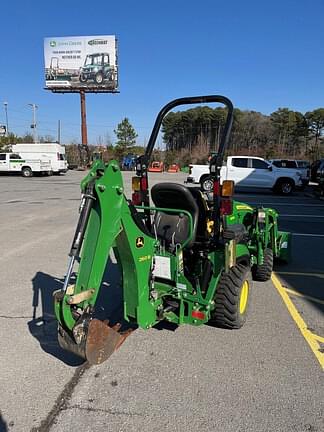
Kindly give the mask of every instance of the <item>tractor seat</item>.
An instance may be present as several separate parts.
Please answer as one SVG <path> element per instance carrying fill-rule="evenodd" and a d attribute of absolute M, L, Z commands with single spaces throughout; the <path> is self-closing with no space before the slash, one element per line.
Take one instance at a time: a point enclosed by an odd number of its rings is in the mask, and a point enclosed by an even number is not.
<path fill-rule="evenodd" d="M 153 186 L 151 190 L 151 195 L 154 205 L 158 207 L 173 209 L 186 210 L 191 214 L 193 223 L 193 233 L 192 240 L 185 246 L 189 248 L 192 246 L 196 238 L 199 215 L 199 209 L 195 200 L 188 188 L 183 185 L 174 183 L 160 183 Z M 154 222 L 157 236 L 168 249 L 173 250 L 177 244 L 183 244 L 189 235 L 189 217 L 185 214 L 181 215 L 165 211 L 156 211 Z"/>

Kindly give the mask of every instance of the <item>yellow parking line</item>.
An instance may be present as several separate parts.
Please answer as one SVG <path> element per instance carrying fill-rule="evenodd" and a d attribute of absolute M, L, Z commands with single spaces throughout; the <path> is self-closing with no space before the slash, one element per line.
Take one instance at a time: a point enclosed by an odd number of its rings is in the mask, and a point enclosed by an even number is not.
<path fill-rule="evenodd" d="M 287 292 L 292 295 L 299 297 L 304 298 L 312 302 L 318 303 L 319 304 L 323 304 L 324 306 L 324 300 L 319 299 L 311 296 L 306 295 L 296 291 L 289 288 L 284 288 L 286 292 Z"/>
<path fill-rule="evenodd" d="M 309 345 L 315 356 L 323 369 L 324 369 L 324 354 L 320 351 L 321 347 L 315 338 L 312 332 L 309 331 L 306 324 L 292 302 L 284 288 L 275 274 L 272 274 L 271 278 L 274 285 L 278 291 L 282 298 L 287 308 L 299 329 L 305 339 Z"/>
<path fill-rule="evenodd" d="M 320 335 L 313 334 L 313 338 L 321 343 L 324 343 L 324 337 L 318 336 Z"/>

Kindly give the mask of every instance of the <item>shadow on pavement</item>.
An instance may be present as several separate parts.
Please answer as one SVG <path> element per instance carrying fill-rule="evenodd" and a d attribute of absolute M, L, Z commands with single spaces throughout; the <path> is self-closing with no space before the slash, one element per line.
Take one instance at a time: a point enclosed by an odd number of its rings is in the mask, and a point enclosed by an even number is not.
<path fill-rule="evenodd" d="M 324 273 L 316 274 L 297 268 L 294 270 L 286 271 L 279 267 L 275 269 L 279 277 L 284 288 L 292 291 L 291 293 L 287 293 L 294 296 L 293 292 L 297 293 L 295 298 L 299 298 L 298 294 L 307 301 L 311 303 L 314 308 L 318 309 L 324 315 L 324 296 L 323 292 L 324 278 Z"/>
<path fill-rule="evenodd" d="M 28 322 L 29 331 L 39 342 L 42 349 L 47 353 L 57 358 L 70 366 L 78 366 L 82 364 L 84 360 L 62 349 L 59 345 L 57 338 L 57 322 L 54 313 L 54 309 L 53 292 L 62 288 L 63 284 L 63 278 L 59 279 L 42 272 L 37 272 L 32 280 L 33 284 L 33 296 L 32 301 L 33 315 L 33 319 Z M 94 316 L 101 320 L 108 319 L 111 325 L 121 321 L 123 329 L 130 327 L 123 321 L 123 299 L 120 274 L 118 265 L 112 263 L 110 259 L 107 264 L 100 291 L 97 298 Z M 74 282 L 72 276 L 71 283 Z"/>
<path fill-rule="evenodd" d="M 288 264 L 275 266 L 275 271 L 279 277 L 284 288 L 296 292 L 296 296 L 288 291 L 288 294 L 293 295 L 293 297 L 298 298 L 298 294 L 302 297 L 321 313 L 324 314 L 324 291 L 323 293 L 324 277 L 323 264 L 324 256 L 323 239 L 314 237 L 293 237 L 292 244 L 292 256 L 291 260 Z M 311 299 L 318 300 L 313 302 Z"/>
<path fill-rule="evenodd" d="M 7 424 L 4 420 L 0 411 L 0 432 L 6 432 L 8 431 Z"/>
<path fill-rule="evenodd" d="M 164 330 L 173 331 L 173 332 L 177 330 L 179 326 L 176 324 L 171 322 L 165 321 L 161 321 L 153 327 L 153 329 L 158 330 Z"/>
<path fill-rule="evenodd" d="M 57 336 L 57 322 L 55 318 L 54 311 L 53 292 L 62 288 L 63 281 L 45 273 L 38 271 L 32 280 L 33 284 L 33 295 L 32 299 L 33 319 L 28 322 L 29 331 L 38 341 L 42 349 L 47 353 L 57 358 L 70 366 L 80 366 L 84 361 L 76 356 L 61 349 L 58 343 Z"/>

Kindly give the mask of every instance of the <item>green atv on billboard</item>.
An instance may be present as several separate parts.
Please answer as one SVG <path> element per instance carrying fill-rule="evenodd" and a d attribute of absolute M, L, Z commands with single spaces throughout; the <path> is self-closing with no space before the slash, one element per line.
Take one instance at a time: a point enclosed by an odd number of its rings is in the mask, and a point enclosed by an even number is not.
<path fill-rule="evenodd" d="M 86 56 L 84 64 L 81 68 L 79 78 L 80 82 L 84 83 L 90 80 L 94 81 L 98 85 L 103 85 L 105 80 L 106 81 L 114 82 L 116 78 L 114 66 L 110 65 L 109 53 L 96 53 L 94 54 L 89 54 Z"/>

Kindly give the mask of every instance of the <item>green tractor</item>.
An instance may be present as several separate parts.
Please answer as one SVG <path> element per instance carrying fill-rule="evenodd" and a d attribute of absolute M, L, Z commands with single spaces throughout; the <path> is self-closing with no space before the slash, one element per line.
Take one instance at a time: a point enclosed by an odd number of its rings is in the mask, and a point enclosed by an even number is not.
<path fill-rule="evenodd" d="M 63 289 L 54 293 L 55 311 L 58 322 L 58 339 L 61 347 L 70 351 L 85 359 L 91 364 L 99 364 L 108 358 L 120 345 L 136 326 L 147 330 L 164 320 L 175 325 L 188 324 L 196 326 L 208 323 L 224 328 L 235 329 L 241 328 L 246 319 L 252 278 L 266 282 L 271 276 L 274 258 L 288 259 L 290 234 L 278 231 L 277 212 L 270 208 L 255 208 L 233 200 L 233 183 L 228 181 L 221 184 L 219 175 L 225 150 L 229 140 L 233 117 L 233 104 L 225 96 L 209 96 L 181 98 L 170 102 L 158 114 L 145 154 L 137 159 L 136 175 L 132 180 L 133 191 L 132 200 L 125 198 L 121 172 L 116 160 L 106 164 L 100 160 L 95 161 L 90 171 L 81 184 L 83 196 L 80 208 L 80 216 L 70 252 L 70 261 Z M 197 188 L 175 183 L 160 183 L 153 186 L 149 195 L 147 170 L 162 121 L 166 114 L 177 105 L 221 103 L 227 107 L 227 117 L 223 135 L 218 151 L 210 160 L 210 171 L 214 184 L 212 196 L 205 195 Z M 105 269 L 111 251 L 113 251 L 122 274 L 123 322 L 109 323 L 97 318 L 95 306 L 102 286 Z M 73 269 L 77 261 L 79 267 L 74 274 Z M 76 275 L 75 281 L 71 284 L 71 275 Z M 110 291 L 105 287 L 108 296 Z"/>

